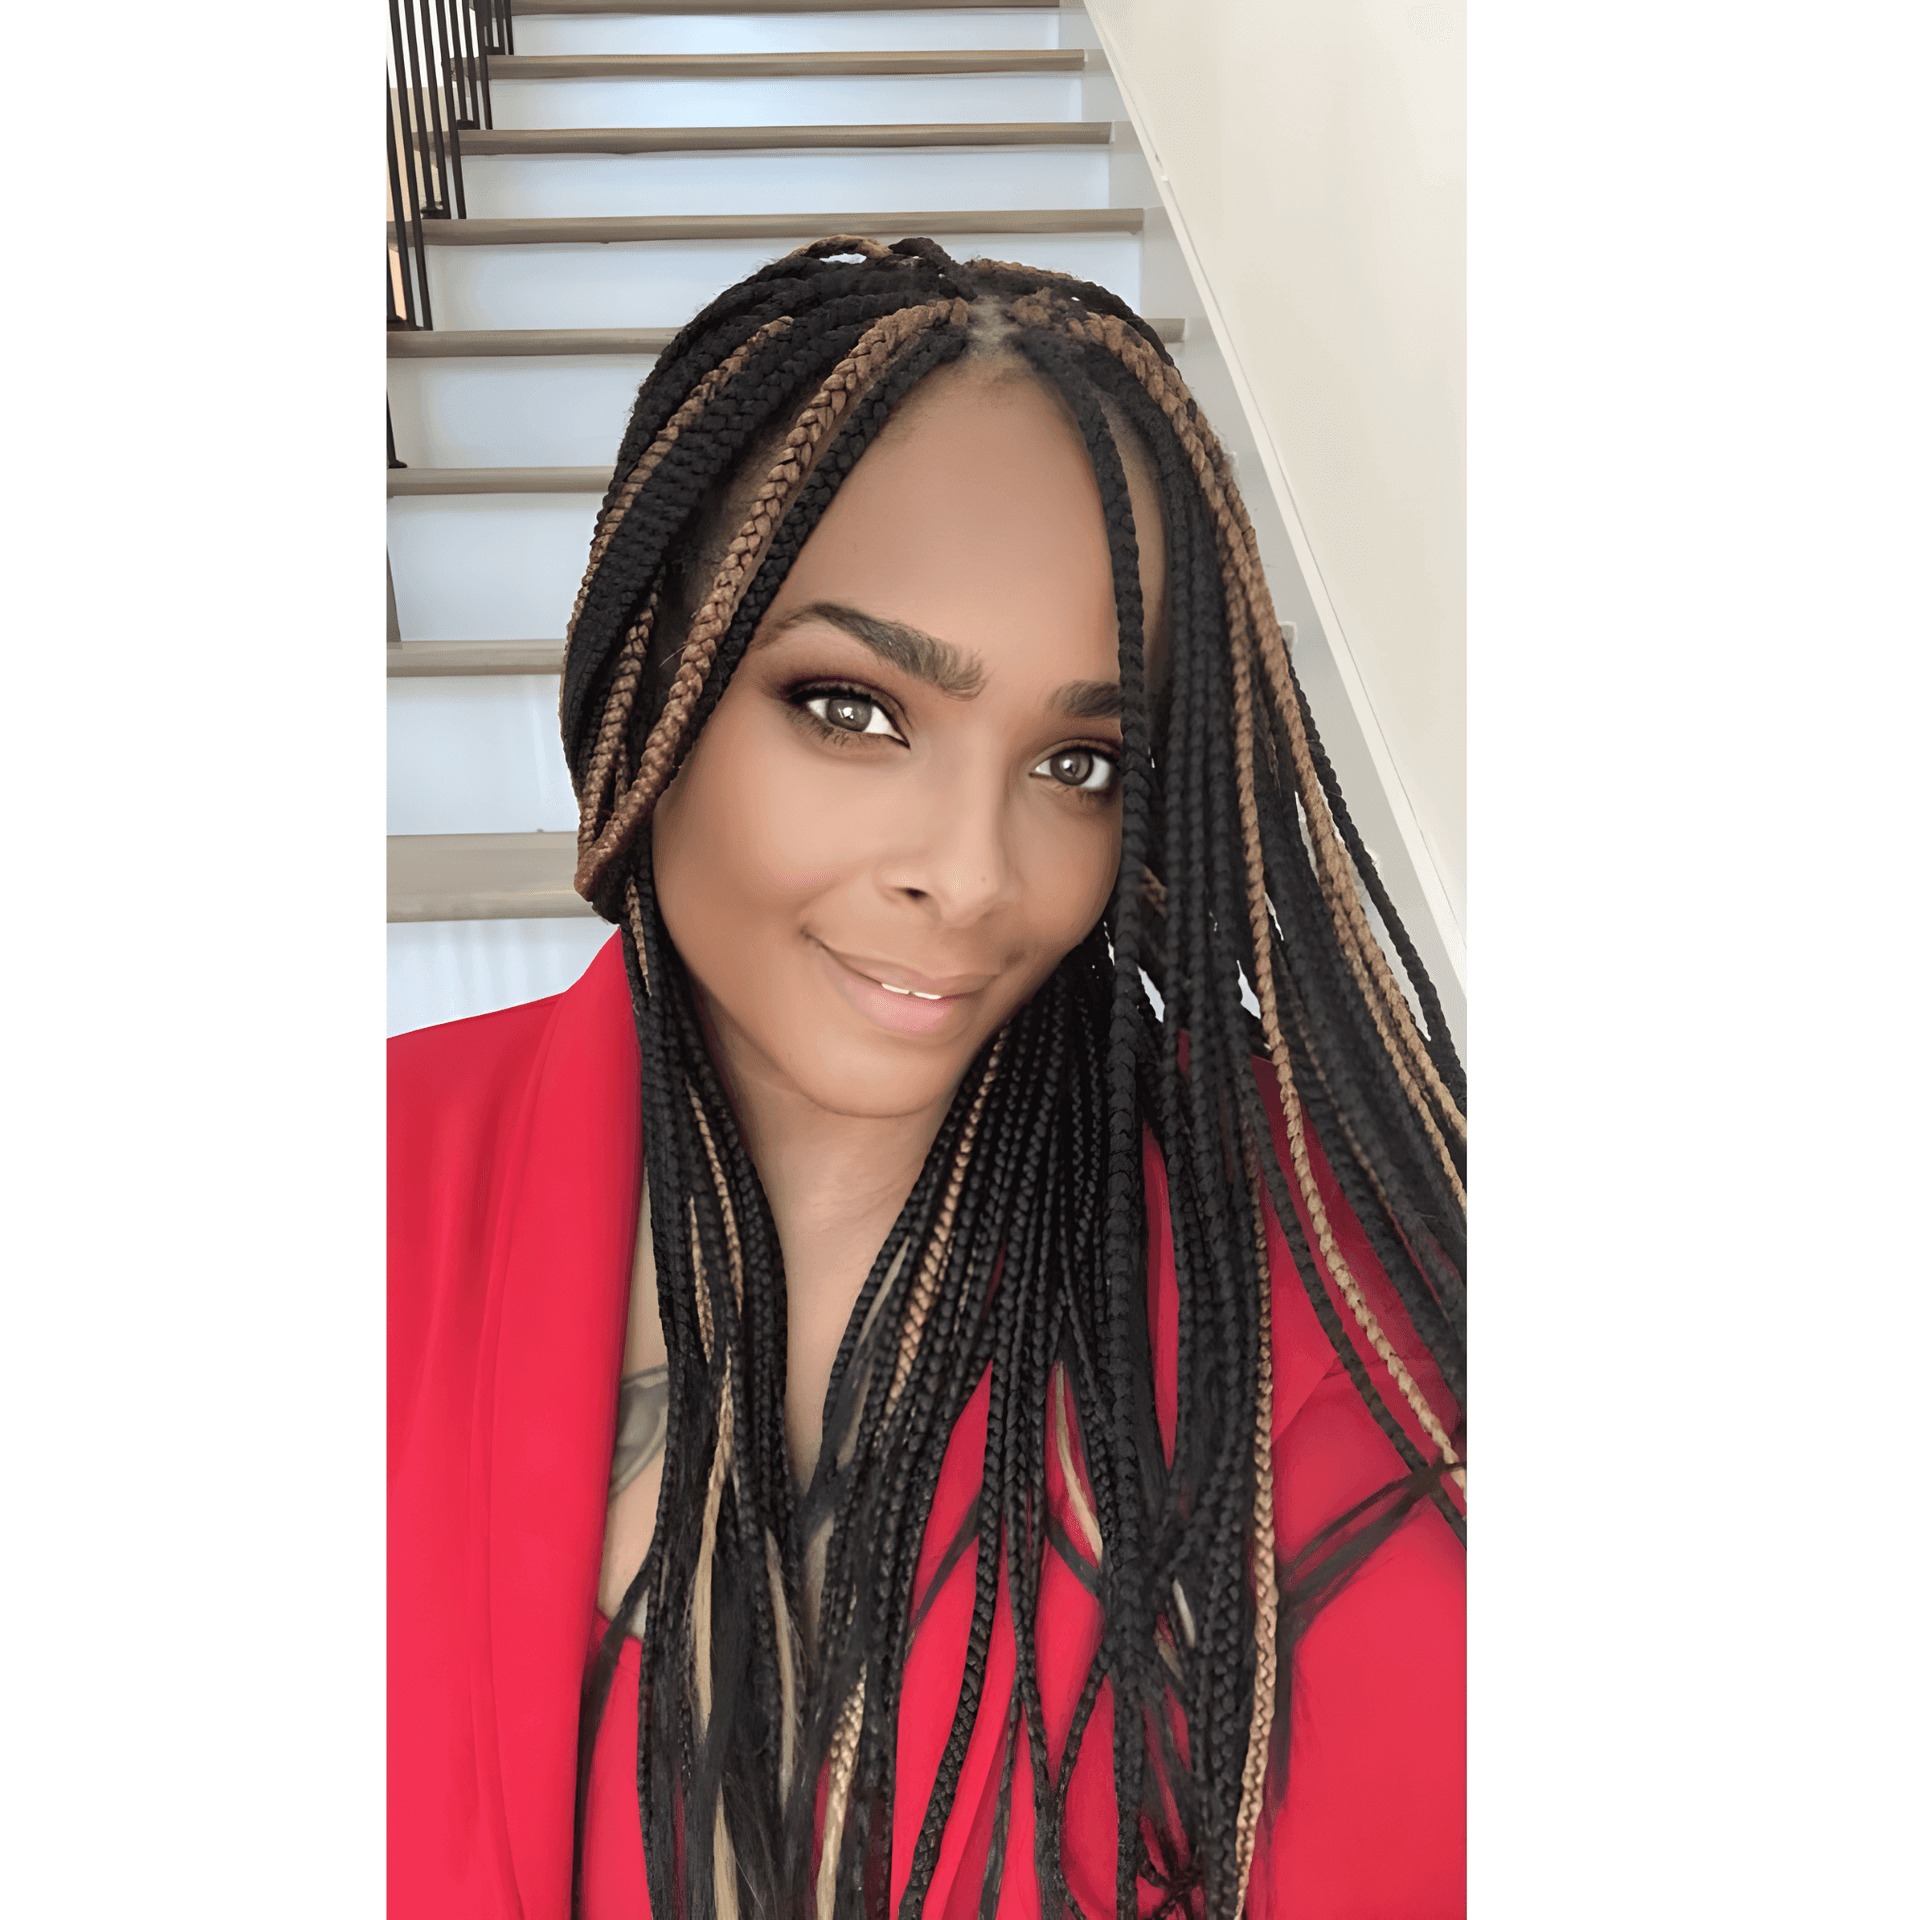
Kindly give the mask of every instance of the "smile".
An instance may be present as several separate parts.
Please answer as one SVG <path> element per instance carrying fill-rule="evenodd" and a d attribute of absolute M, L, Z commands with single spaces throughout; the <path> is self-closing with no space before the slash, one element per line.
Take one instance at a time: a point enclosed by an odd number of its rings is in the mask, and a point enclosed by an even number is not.
<path fill-rule="evenodd" d="M 874 1024 L 900 1035 L 933 1037 L 947 1033 L 963 1019 L 962 1009 L 989 984 L 993 976 L 984 974 L 946 977 L 930 976 L 864 955 L 846 956 L 816 940 L 815 944 L 830 984 L 850 1006 Z"/>

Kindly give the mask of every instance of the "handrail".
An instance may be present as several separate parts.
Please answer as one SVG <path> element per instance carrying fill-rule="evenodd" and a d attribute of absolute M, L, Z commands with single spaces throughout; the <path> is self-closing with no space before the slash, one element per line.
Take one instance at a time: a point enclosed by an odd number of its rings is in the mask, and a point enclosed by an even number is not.
<path fill-rule="evenodd" d="M 459 140 L 460 130 L 492 127 L 489 57 L 513 53 L 511 0 L 388 0 L 391 36 L 388 72 L 387 154 L 390 233 L 387 281 L 388 327 L 429 330 L 433 325 L 427 268 L 425 221 L 466 217 L 466 206 Z"/>

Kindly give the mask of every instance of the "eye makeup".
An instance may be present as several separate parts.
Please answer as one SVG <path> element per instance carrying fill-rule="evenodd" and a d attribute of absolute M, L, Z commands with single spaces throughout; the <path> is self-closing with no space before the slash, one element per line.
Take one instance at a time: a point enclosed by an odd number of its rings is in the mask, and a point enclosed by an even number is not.
<path fill-rule="evenodd" d="M 1087 744 L 1078 744 L 1060 748 L 1045 758 L 1032 769 L 1032 777 L 1051 780 L 1070 791 L 1095 796 L 1114 791 L 1118 776 L 1118 760 L 1109 748 Z M 1091 763 L 1077 778 L 1071 777 L 1076 769 L 1059 767 L 1056 763 L 1084 761 Z"/>
<path fill-rule="evenodd" d="M 905 746 L 905 737 L 894 714 L 872 689 L 849 683 L 803 681 L 785 690 L 781 697 L 802 724 L 839 747 L 861 738 L 890 738 Z"/>
<path fill-rule="evenodd" d="M 891 739 L 904 746 L 910 745 L 893 711 L 873 688 L 849 681 L 801 680 L 782 690 L 780 697 L 801 724 L 837 749 L 863 739 Z M 1058 745 L 1030 768 L 1030 777 L 1050 781 L 1068 792 L 1098 801 L 1117 791 L 1118 755 L 1112 743 L 1084 741 Z M 1076 763 L 1087 763 L 1083 772 Z"/>

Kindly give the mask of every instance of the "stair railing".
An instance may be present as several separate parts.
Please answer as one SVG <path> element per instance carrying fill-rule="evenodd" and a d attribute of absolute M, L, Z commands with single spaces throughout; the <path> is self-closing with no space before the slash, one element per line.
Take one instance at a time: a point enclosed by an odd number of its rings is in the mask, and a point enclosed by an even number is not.
<path fill-rule="evenodd" d="M 387 282 L 388 326 L 429 329 L 433 327 L 424 222 L 466 216 L 466 205 L 459 144 L 459 131 L 493 125 L 488 56 L 513 52 L 511 0 L 388 0 L 391 32 L 387 128 L 389 244 Z"/>

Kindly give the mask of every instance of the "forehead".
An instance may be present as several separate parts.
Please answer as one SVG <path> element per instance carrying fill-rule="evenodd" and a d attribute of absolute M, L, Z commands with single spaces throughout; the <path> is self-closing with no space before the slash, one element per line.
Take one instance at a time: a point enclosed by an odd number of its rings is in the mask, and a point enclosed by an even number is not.
<path fill-rule="evenodd" d="M 1104 512 L 1088 452 L 1064 403 L 1033 378 L 961 364 L 925 380 L 848 475 L 769 608 L 768 625 L 792 607 L 827 599 L 909 624 L 987 658 L 1004 649 L 1053 655 L 1062 678 L 1114 672 L 1117 630 Z"/>

